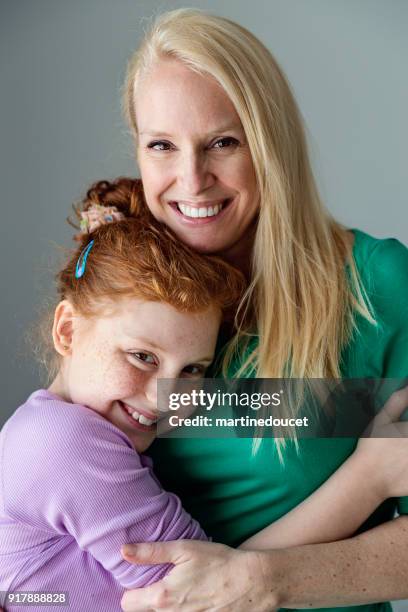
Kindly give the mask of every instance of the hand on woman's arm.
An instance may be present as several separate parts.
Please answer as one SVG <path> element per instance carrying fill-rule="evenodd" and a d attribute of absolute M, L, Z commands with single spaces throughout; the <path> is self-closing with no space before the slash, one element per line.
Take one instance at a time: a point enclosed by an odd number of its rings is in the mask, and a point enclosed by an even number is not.
<path fill-rule="evenodd" d="M 156 563 L 171 562 L 176 566 L 163 580 L 147 588 L 126 592 L 121 603 L 125 612 L 138 612 L 146 609 L 173 612 L 202 612 L 221 609 L 225 612 L 247 612 L 249 606 L 253 612 L 268 612 L 279 607 L 325 607 L 408 598 L 408 517 L 401 517 L 355 537 L 337 542 L 299 546 L 288 529 L 289 521 L 282 525 L 283 532 L 280 536 L 271 526 L 272 539 L 271 546 L 296 546 L 282 550 L 259 551 L 237 550 L 218 544 L 187 541 L 171 542 L 127 546 L 125 558 L 132 563 Z M 375 435 L 400 435 L 399 439 L 374 438 L 361 440 L 355 452 L 338 472 L 314 494 L 321 504 L 335 483 L 349 487 L 349 493 L 356 486 L 357 480 L 347 484 L 346 475 L 357 469 L 359 477 L 366 477 L 358 484 L 365 489 L 368 481 L 372 487 L 369 502 L 351 519 L 341 515 L 341 521 L 346 520 L 346 529 L 335 524 L 339 516 L 311 516 L 313 502 L 304 507 L 315 526 L 336 532 L 354 530 L 359 524 L 352 525 L 358 513 L 362 520 L 370 505 L 374 507 L 379 499 L 408 493 L 408 458 L 406 434 L 407 424 L 394 422 L 408 404 L 408 387 L 392 396 L 374 422 Z M 299 535 L 301 526 L 300 515 L 295 508 L 293 526 Z M 307 533 L 308 538 L 319 537 L 312 524 Z M 344 512 L 348 506 L 348 499 L 342 498 Z"/>
<path fill-rule="evenodd" d="M 126 612 L 140 612 L 144 610 L 174 612 L 212 612 L 219 609 L 225 612 L 270 612 L 280 607 L 295 608 L 315 608 L 361 604 L 388 600 L 408 598 L 408 517 L 401 517 L 350 539 L 332 543 L 309 545 L 274 551 L 240 551 L 218 544 L 188 541 L 170 542 L 136 545 L 133 556 L 126 554 L 124 558 L 133 563 L 157 563 L 172 562 L 176 567 L 163 580 L 145 588 L 126 592 L 122 599 L 122 609 Z"/>
<path fill-rule="evenodd" d="M 162 610 L 170 612 L 203 612 L 219 610 L 227 612 L 246 612 L 250 609 L 257 612 L 269 612 L 279 606 L 275 593 L 275 586 L 270 581 L 270 574 L 262 575 L 265 570 L 264 564 L 267 559 L 261 561 L 259 552 L 236 550 L 221 544 L 184 540 L 180 541 L 139 544 L 134 547 L 127 546 L 122 549 L 125 560 L 134 563 L 161 563 L 160 559 L 171 559 L 175 566 L 167 577 L 151 586 L 125 592 L 121 602 L 124 612 L 140 612 Z M 136 554 L 128 554 L 128 550 Z"/>

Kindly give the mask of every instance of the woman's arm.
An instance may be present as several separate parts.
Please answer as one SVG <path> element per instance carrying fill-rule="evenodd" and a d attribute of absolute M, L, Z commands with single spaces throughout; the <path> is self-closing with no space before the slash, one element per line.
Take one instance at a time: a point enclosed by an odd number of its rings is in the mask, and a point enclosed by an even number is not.
<path fill-rule="evenodd" d="M 275 556 L 267 558 L 271 553 L 260 553 L 260 562 L 268 584 L 271 579 L 277 584 L 279 606 L 290 608 L 314 608 L 353 605 L 408 598 L 408 560 L 407 556 L 408 536 L 408 516 L 403 516 L 379 526 L 356 537 L 338 542 L 299 547 L 283 551 L 279 559 Z"/>
<path fill-rule="evenodd" d="M 134 563 L 154 563 L 172 562 L 175 566 L 168 576 L 151 587 L 126 592 L 122 600 L 124 612 L 137 612 L 147 609 L 171 612 L 204 612 L 221 609 L 225 612 L 247 612 L 249 606 L 253 612 L 269 612 L 279 607 L 296 608 L 300 607 L 313 608 L 362 604 L 372 602 L 408 598 L 408 517 L 403 516 L 352 538 L 331 543 L 311 544 L 270 551 L 235 550 L 220 544 L 181 541 L 149 544 L 128 545 L 121 550 L 128 561 Z M 378 495 L 380 499 L 408 492 L 407 439 L 407 424 L 394 422 L 408 404 L 408 387 L 392 396 L 374 422 L 373 435 L 389 436 L 392 440 L 382 437 L 361 440 L 355 452 L 337 474 L 314 494 L 323 500 L 335 482 L 354 487 L 343 480 L 352 465 L 371 482 L 374 506 Z M 274 533 L 276 548 L 282 544 L 283 538 L 292 539 L 287 529 L 285 536 Z M 344 527 L 330 524 L 331 517 L 325 517 L 325 527 L 334 531 Z M 294 523 L 296 531 L 301 527 L 299 515 Z M 308 537 L 317 535 L 309 530 Z M 360 484 L 365 488 L 366 484 L 364 479 Z"/>
<path fill-rule="evenodd" d="M 325 483 L 310 496 L 290 512 L 243 543 L 240 548 L 246 550 L 262 550 L 336 541 L 351 536 L 381 503 L 389 497 L 398 497 L 408 492 L 407 438 L 408 434 L 408 423 L 396 422 L 408 405 L 408 387 L 393 394 L 370 426 L 371 438 L 362 438 L 359 443 L 357 449 Z"/>
<path fill-rule="evenodd" d="M 290 512 L 244 542 L 239 548 L 245 550 L 263 550 L 281 548 L 318 543 L 331 542 L 351 536 L 381 503 L 384 499 L 379 482 L 369 472 L 367 462 L 353 454 L 322 486 Z"/>

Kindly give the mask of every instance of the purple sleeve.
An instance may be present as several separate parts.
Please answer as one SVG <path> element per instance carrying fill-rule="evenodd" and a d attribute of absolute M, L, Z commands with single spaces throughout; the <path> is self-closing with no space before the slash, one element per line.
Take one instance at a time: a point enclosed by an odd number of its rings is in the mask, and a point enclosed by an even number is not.
<path fill-rule="evenodd" d="M 89 409 L 49 399 L 40 409 L 36 408 L 30 414 L 25 410 L 25 426 L 19 429 L 18 422 L 9 433 L 7 467 L 4 484 L 7 491 L 7 511 L 16 518 L 44 530 L 73 537 L 81 549 L 90 553 L 125 589 L 144 586 L 163 577 L 172 565 L 143 566 L 130 564 L 122 559 L 120 548 L 124 543 L 187 539 L 207 539 L 200 527 L 182 507 L 178 497 L 163 490 L 152 473 L 148 458 L 138 455 L 125 434 L 102 417 Z M 10 433 L 14 433 L 15 441 L 11 444 Z"/>

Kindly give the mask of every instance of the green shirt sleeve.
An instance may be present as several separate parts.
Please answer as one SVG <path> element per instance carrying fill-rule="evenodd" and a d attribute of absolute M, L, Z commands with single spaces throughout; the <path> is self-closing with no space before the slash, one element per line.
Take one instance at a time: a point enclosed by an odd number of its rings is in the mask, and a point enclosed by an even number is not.
<path fill-rule="evenodd" d="M 374 306 L 383 355 L 383 378 L 396 379 L 389 382 L 397 388 L 402 386 L 405 378 L 408 385 L 408 249 L 396 239 L 381 240 L 373 250 L 370 260 L 371 285 L 373 289 L 371 293 L 371 299 Z M 400 514 L 408 514 L 408 496 L 398 499 L 398 510 Z M 406 420 L 408 412 L 402 417 Z"/>
<path fill-rule="evenodd" d="M 408 378 L 408 249 L 396 239 L 389 239 L 380 241 L 373 251 L 370 260 L 370 273 L 372 277 L 372 294 L 371 298 L 374 303 L 375 313 L 378 324 L 378 329 L 383 341 L 383 378 Z"/>

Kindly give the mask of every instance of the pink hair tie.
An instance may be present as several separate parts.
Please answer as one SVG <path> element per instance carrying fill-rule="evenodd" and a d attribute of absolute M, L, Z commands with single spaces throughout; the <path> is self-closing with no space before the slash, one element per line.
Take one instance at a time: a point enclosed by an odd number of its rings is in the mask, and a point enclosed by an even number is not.
<path fill-rule="evenodd" d="M 84 234 L 91 233 L 103 225 L 114 222 L 123 220 L 127 217 L 114 206 L 107 207 L 94 203 L 85 211 L 81 212 L 80 230 Z"/>

